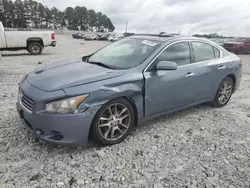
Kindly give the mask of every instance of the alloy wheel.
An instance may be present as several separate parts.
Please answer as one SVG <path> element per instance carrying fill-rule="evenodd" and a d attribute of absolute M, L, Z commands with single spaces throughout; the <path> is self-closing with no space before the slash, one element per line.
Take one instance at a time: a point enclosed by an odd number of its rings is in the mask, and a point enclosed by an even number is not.
<path fill-rule="evenodd" d="M 33 53 L 37 54 L 38 53 L 40 52 L 40 46 L 36 45 L 35 43 L 34 45 L 32 45 L 31 49 Z"/>
<path fill-rule="evenodd" d="M 115 141 L 122 137 L 125 133 L 126 134 L 129 128 L 131 121 L 131 114 L 128 108 L 124 105 L 120 103 L 114 103 L 107 107 L 103 112 L 99 119 L 98 124 L 98 129 L 100 134 L 103 138 L 104 139 L 110 141 Z"/>
<path fill-rule="evenodd" d="M 230 98 L 230 95 L 231 97 L 233 87 L 231 82 L 229 81 L 225 81 L 221 86 L 219 91 L 219 95 L 218 99 L 221 104 L 223 104 L 227 103 Z"/>

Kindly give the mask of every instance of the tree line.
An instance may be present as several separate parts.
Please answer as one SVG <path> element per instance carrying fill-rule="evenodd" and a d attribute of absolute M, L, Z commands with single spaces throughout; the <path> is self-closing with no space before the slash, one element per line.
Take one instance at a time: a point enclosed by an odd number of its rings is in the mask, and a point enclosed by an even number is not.
<path fill-rule="evenodd" d="M 15 0 L 14 2 L 11 0 L 0 0 L 0 19 L 5 27 L 14 28 L 46 28 L 59 29 L 65 27 L 72 30 L 78 30 L 76 29 L 86 30 L 90 30 L 94 28 L 101 32 L 105 29 L 111 32 L 115 30 L 115 28 L 112 22 L 108 16 L 100 12 L 96 12 L 92 9 L 88 10 L 85 6 L 82 7 L 78 6 L 74 8 L 68 7 L 63 11 L 61 11 L 55 7 L 51 8 L 51 9 L 41 3 L 31 0 Z"/>
<path fill-rule="evenodd" d="M 228 37 L 221 35 L 220 35 L 217 33 L 211 33 L 209 34 L 196 34 L 192 35 L 195 37 L 210 38 L 234 38 L 232 36 Z"/>

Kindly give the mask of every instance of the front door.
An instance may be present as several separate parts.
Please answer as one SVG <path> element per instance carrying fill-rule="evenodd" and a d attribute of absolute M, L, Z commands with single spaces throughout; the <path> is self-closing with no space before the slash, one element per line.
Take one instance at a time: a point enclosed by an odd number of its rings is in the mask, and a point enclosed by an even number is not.
<path fill-rule="evenodd" d="M 190 46 L 188 42 L 179 42 L 173 44 L 168 47 L 159 55 L 146 72 L 144 72 L 145 82 L 145 116 L 147 117 L 156 115 L 164 112 L 183 107 L 192 103 L 192 97 L 196 87 L 195 82 L 196 78 L 195 75 L 194 68 L 191 64 Z M 155 70 L 154 67 L 159 61 L 171 61 L 175 62 L 178 66 L 177 70 Z"/>

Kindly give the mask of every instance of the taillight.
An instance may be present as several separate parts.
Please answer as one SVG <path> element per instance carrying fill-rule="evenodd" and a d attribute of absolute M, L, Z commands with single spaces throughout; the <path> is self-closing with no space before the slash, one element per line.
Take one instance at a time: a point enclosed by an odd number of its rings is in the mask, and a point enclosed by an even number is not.
<path fill-rule="evenodd" d="M 55 33 L 52 33 L 51 35 L 51 39 L 54 40 L 55 40 Z"/>

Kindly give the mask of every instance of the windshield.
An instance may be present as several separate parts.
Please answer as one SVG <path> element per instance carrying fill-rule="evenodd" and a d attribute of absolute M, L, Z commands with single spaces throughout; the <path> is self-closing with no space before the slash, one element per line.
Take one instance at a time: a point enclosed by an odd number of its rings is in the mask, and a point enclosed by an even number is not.
<path fill-rule="evenodd" d="M 124 39 L 117 42 L 111 44 L 102 49 L 91 56 L 88 60 L 88 62 L 99 62 L 109 67 L 113 67 L 115 69 L 127 69 L 135 67 L 142 63 L 145 59 L 149 57 L 149 55 L 157 49 L 161 42 L 157 41 L 150 41 L 142 39 Z"/>

